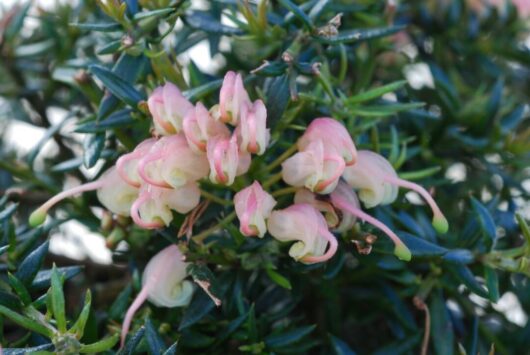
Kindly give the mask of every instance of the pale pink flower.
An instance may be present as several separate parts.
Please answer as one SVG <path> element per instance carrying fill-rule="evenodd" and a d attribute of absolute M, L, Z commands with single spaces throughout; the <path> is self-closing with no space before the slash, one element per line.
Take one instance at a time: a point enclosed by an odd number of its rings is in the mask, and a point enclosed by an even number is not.
<path fill-rule="evenodd" d="M 138 164 L 138 172 L 140 176 L 146 183 L 160 187 L 170 187 L 177 188 L 198 180 L 208 175 L 209 167 L 205 154 L 196 154 L 189 146 L 186 139 L 182 133 L 174 135 L 161 137 L 151 148 L 149 152 L 142 157 Z"/>
<path fill-rule="evenodd" d="M 192 282 L 184 280 L 187 276 L 187 269 L 188 263 L 184 262 L 184 257 L 176 245 L 172 244 L 153 256 L 146 266 L 143 273 L 142 280 L 142 289 L 129 307 L 124 318 L 121 334 L 121 346 L 123 347 L 130 325 L 135 313 L 142 305 L 146 299 L 159 307 L 167 307 L 169 308 L 187 306 L 191 300 L 194 289 Z"/>
<path fill-rule="evenodd" d="M 241 75 L 229 70 L 225 75 L 220 92 L 219 104 L 218 108 L 219 112 L 219 117 L 222 122 L 229 123 L 236 126 L 239 121 L 241 112 L 243 107 L 250 104 L 250 100 L 246 91 L 243 85 L 243 81 Z"/>
<path fill-rule="evenodd" d="M 241 118 L 236 131 L 239 139 L 241 151 L 259 155 L 262 155 L 265 151 L 269 143 L 270 137 L 270 133 L 266 126 L 267 112 L 263 101 L 257 100 L 252 104 L 243 106 L 241 113 Z"/>
<path fill-rule="evenodd" d="M 63 191 L 54 196 L 42 205 L 30 215 L 29 220 L 30 225 L 34 227 L 43 223 L 47 215 L 49 209 L 59 202 L 66 198 L 71 197 L 84 192 L 96 190 L 98 198 L 102 205 L 112 212 L 124 216 L 129 216 L 129 211 L 132 204 L 138 195 L 138 189 L 131 186 L 120 177 L 115 167 L 111 167 L 97 180 Z"/>
<path fill-rule="evenodd" d="M 178 133 L 182 130 L 182 122 L 188 111 L 193 109 L 193 105 L 185 98 L 177 87 L 169 82 L 164 85 L 156 88 L 150 96 L 147 103 L 150 111 L 152 115 L 156 132 L 161 135 L 166 135 Z"/>
<path fill-rule="evenodd" d="M 271 195 L 264 191 L 259 182 L 255 181 L 253 184 L 235 194 L 234 199 L 235 210 L 240 222 L 240 230 L 243 235 L 248 236 L 257 236 L 261 238 L 265 235 L 266 229 L 266 220 L 270 215 L 274 206 L 276 205 L 276 201 Z"/>
<path fill-rule="evenodd" d="M 248 153 L 240 152 L 238 147 L 236 134 L 231 137 L 216 136 L 209 139 L 207 145 L 207 157 L 210 167 L 210 179 L 212 182 L 224 185 L 230 185 L 233 183 L 236 176 L 243 174 L 249 169 L 250 163 L 250 156 Z"/>
<path fill-rule="evenodd" d="M 308 264 L 323 262 L 330 259 L 335 254 L 338 244 L 336 238 L 329 232 L 326 221 L 317 209 L 308 204 L 295 204 L 285 209 L 273 211 L 268 220 L 267 225 L 269 233 L 276 239 L 283 242 L 296 241 L 291 247 L 289 251 L 289 255 L 298 261 Z"/>
<path fill-rule="evenodd" d="M 157 141 L 155 138 L 150 138 L 143 141 L 139 144 L 136 147 L 132 152 L 123 155 L 117 160 L 116 165 L 117 171 L 123 180 L 132 186 L 139 188 L 143 182 L 141 178 L 138 173 L 138 164 L 140 159 L 149 152 L 152 147 Z"/>
<path fill-rule="evenodd" d="M 282 176 L 284 181 L 288 184 L 297 187 L 305 187 L 314 192 L 325 194 L 330 193 L 335 187 L 345 167 L 344 159 L 338 154 L 330 149 L 332 148 L 325 149 L 322 140 L 315 140 L 308 144 L 303 151 L 297 153 L 285 161 L 282 165 Z"/>
<path fill-rule="evenodd" d="M 358 159 L 356 164 L 345 169 L 343 176 L 347 183 L 352 187 L 357 190 L 359 198 L 367 208 L 392 203 L 397 197 L 399 187 L 403 187 L 414 191 L 421 195 L 430 207 L 433 212 L 433 226 L 441 233 L 445 233 L 448 228 L 448 224 L 443 214 L 430 194 L 420 185 L 399 178 L 391 164 L 382 156 L 374 152 L 364 150 L 358 152 Z"/>
<path fill-rule="evenodd" d="M 298 149 L 301 151 L 305 150 L 311 143 L 318 140 L 322 141 L 324 148 L 325 154 L 333 154 L 338 153 L 344 160 L 347 165 L 352 165 L 356 162 L 357 154 L 356 148 L 352 139 L 344 125 L 335 119 L 325 117 L 315 119 L 311 122 L 302 136 L 297 143 Z"/>
<path fill-rule="evenodd" d="M 399 259 L 407 261 L 411 260 L 411 253 L 407 246 L 403 243 L 397 235 L 384 224 L 380 221 L 362 211 L 359 202 L 355 193 L 351 187 L 347 183 L 340 181 L 335 190 L 330 195 L 331 203 L 340 211 L 345 223 L 342 227 L 345 230 L 352 228 L 355 222 L 356 218 L 358 218 L 376 227 L 384 232 L 395 244 L 394 253 Z"/>
<path fill-rule="evenodd" d="M 172 210 L 182 214 L 188 213 L 199 204 L 200 198 L 200 190 L 196 183 L 189 183 L 179 188 L 163 188 L 146 184 L 142 186 L 138 197 L 131 206 L 130 214 L 134 222 L 139 226 L 146 229 L 152 229 L 161 228 L 170 224 L 173 218 Z"/>
<path fill-rule="evenodd" d="M 230 136 L 230 131 L 224 124 L 214 119 L 210 114 L 210 113 L 203 104 L 199 102 L 196 105 L 194 109 L 189 111 L 183 122 L 183 130 L 190 147 L 197 152 L 206 152 L 206 147 L 208 139 L 211 137 L 220 135 L 225 137 Z"/>

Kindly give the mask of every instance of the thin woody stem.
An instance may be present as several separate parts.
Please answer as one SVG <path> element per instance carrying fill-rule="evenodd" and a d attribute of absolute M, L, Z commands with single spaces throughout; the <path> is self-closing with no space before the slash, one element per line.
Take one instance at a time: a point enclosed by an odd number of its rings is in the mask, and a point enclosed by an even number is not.
<path fill-rule="evenodd" d="M 209 192 L 202 190 L 201 191 L 201 195 L 208 200 L 224 206 L 229 206 L 233 205 L 233 204 L 232 200 L 230 200 L 224 199 L 213 194 Z"/>
<path fill-rule="evenodd" d="M 297 151 L 297 146 L 298 145 L 294 144 L 286 150 L 276 159 L 264 169 L 265 172 L 270 171 L 271 171 L 281 164 L 287 159 L 295 152 Z"/>
<path fill-rule="evenodd" d="M 235 219 L 236 215 L 235 211 L 226 216 L 225 218 L 220 221 L 215 225 L 192 237 L 193 240 L 199 243 L 203 242 L 206 238 L 223 226 Z"/>

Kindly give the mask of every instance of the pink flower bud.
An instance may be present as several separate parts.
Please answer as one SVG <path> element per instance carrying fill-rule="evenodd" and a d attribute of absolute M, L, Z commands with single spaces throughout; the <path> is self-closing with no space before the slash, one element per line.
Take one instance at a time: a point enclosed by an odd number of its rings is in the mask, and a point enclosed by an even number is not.
<path fill-rule="evenodd" d="M 130 184 L 131 186 L 139 188 L 143 182 L 141 178 L 138 173 L 138 165 L 139 161 L 144 155 L 148 153 L 157 140 L 154 138 L 150 138 L 141 142 L 132 152 L 123 155 L 117 160 L 116 165 L 117 171 L 123 180 Z"/>
<path fill-rule="evenodd" d="M 330 149 L 325 150 L 322 140 L 315 140 L 305 147 L 303 151 L 297 153 L 285 161 L 282 165 L 282 176 L 284 181 L 288 184 L 297 187 L 305 187 L 314 192 L 325 194 L 330 193 L 335 187 L 345 167 L 345 163 L 342 157 Z"/>
<path fill-rule="evenodd" d="M 61 192 L 51 198 L 31 214 L 29 218 L 29 224 L 34 227 L 44 223 L 49 209 L 59 202 L 66 198 L 71 197 L 84 192 L 97 190 L 97 195 L 102 205 L 112 212 L 124 216 L 129 216 L 129 211 L 132 204 L 138 195 L 138 189 L 131 186 L 120 177 L 115 167 L 111 167 L 97 180 Z"/>
<path fill-rule="evenodd" d="M 438 232 L 445 233 L 448 228 L 448 224 L 443 214 L 432 197 L 422 186 L 399 178 L 391 164 L 385 158 L 378 154 L 370 151 L 363 150 L 358 152 L 358 160 L 356 164 L 345 169 L 343 176 L 347 183 L 352 187 L 358 190 L 358 194 L 359 198 L 367 208 L 373 207 L 382 204 L 382 205 L 392 203 L 397 197 L 399 187 L 403 187 L 414 191 L 421 195 L 430 207 L 433 212 L 433 225 Z"/>
<path fill-rule="evenodd" d="M 162 188 L 151 185 L 143 185 L 137 198 L 132 205 L 131 210 L 131 216 L 134 222 L 141 227 L 147 229 L 152 229 L 161 228 L 170 224 L 173 218 L 172 210 L 182 214 L 188 213 L 199 204 L 200 196 L 200 190 L 196 183 L 190 183 L 177 189 L 169 188 Z"/>
<path fill-rule="evenodd" d="M 243 106 L 250 104 L 250 100 L 246 91 L 243 85 L 243 81 L 241 75 L 229 70 L 225 75 L 220 92 L 219 107 L 219 115 L 222 122 L 229 123 L 236 126 L 239 121 L 241 112 Z"/>
<path fill-rule="evenodd" d="M 237 128 L 237 132 L 240 144 L 240 149 L 245 152 L 261 155 L 264 153 L 269 143 L 270 137 L 270 133 L 266 126 L 267 112 L 263 101 L 257 100 L 251 105 L 246 105 L 242 107 L 240 123 Z"/>
<path fill-rule="evenodd" d="M 174 135 L 161 137 L 151 148 L 149 152 L 145 154 L 138 164 L 138 172 L 141 177 L 146 183 L 160 187 L 171 188 L 169 187 L 177 188 L 198 180 L 208 175 L 209 165 L 205 155 L 195 153 L 189 146 L 186 139 L 183 134 Z"/>
<path fill-rule="evenodd" d="M 297 241 L 291 247 L 289 251 L 289 255 L 298 261 L 309 264 L 326 261 L 334 255 L 338 246 L 336 238 L 329 232 L 325 219 L 315 208 L 307 204 L 295 204 L 285 209 L 273 211 L 268 220 L 267 225 L 269 233 L 276 239 L 283 242 L 292 241 Z"/>
<path fill-rule="evenodd" d="M 266 229 L 266 225 L 265 221 L 270 215 L 272 210 L 276 203 L 275 199 L 271 195 L 264 191 L 259 182 L 255 181 L 253 184 L 235 194 L 234 198 L 235 210 L 240 222 L 240 230 L 243 235 L 248 236 L 258 236 L 261 238 L 265 235 Z"/>
<path fill-rule="evenodd" d="M 133 302 L 127 311 L 124 320 L 121 333 L 121 346 L 123 347 L 132 319 L 137 311 L 146 299 L 155 305 L 161 307 L 180 307 L 188 305 L 191 299 L 194 289 L 193 284 L 189 281 L 184 280 L 187 276 L 187 269 L 188 263 L 184 263 L 184 257 L 176 245 L 170 245 L 151 258 L 144 270 L 142 278 L 142 289 Z"/>
<path fill-rule="evenodd" d="M 190 110 L 184 119 L 183 124 L 183 130 L 190 147 L 197 152 L 206 152 L 206 147 L 208 139 L 211 137 L 219 135 L 224 136 L 230 136 L 230 131 L 224 124 L 211 117 L 210 112 L 205 108 L 203 104 L 198 102 L 193 110 Z"/>
<path fill-rule="evenodd" d="M 148 107 L 153 117 L 155 129 L 156 132 L 161 135 L 167 135 L 180 132 L 182 128 L 182 121 L 189 110 L 193 109 L 193 105 L 183 96 L 178 88 L 173 84 L 169 82 L 164 85 L 156 88 L 148 99 Z"/>
<path fill-rule="evenodd" d="M 210 180 L 215 183 L 226 185 L 230 185 L 233 183 L 236 176 L 243 174 L 247 171 L 250 165 L 250 154 L 239 152 L 236 135 L 233 134 L 231 138 L 220 136 L 210 138 L 207 144 L 207 157 L 210 167 Z"/>
<path fill-rule="evenodd" d="M 345 127 L 337 120 L 330 118 L 317 118 L 310 123 L 302 137 L 298 140 L 297 144 L 300 151 L 305 150 L 314 140 L 321 140 L 324 146 L 324 150 L 326 153 L 335 152 L 341 155 L 345 161 L 346 165 L 352 165 L 356 162 L 357 156 L 356 148 L 352 139 Z"/>

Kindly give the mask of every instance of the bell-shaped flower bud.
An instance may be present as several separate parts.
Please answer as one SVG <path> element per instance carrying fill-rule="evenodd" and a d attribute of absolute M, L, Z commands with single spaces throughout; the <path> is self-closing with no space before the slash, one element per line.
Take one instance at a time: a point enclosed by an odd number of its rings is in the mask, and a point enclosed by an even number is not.
<path fill-rule="evenodd" d="M 197 152 L 206 152 L 207 141 L 211 137 L 220 135 L 226 137 L 230 136 L 230 131 L 224 124 L 214 119 L 206 108 L 202 103 L 198 102 L 193 110 L 190 110 L 184 119 L 183 124 L 183 130 L 190 147 Z"/>
<path fill-rule="evenodd" d="M 298 149 L 301 151 L 305 150 L 311 143 L 317 140 L 322 140 L 324 147 L 324 151 L 328 154 L 338 153 L 344 160 L 347 165 L 354 165 L 357 159 L 357 151 L 354 143 L 345 126 L 335 119 L 329 118 L 317 118 L 311 122 L 302 136 L 297 143 Z"/>
<path fill-rule="evenodd" d="M 193 105 L 185 98 L 177 87 L 169 82 L 164 85 L 156 88 L 148 99 L 148 104 L 149 110 L 153 118 L 156 133 L 163 135 L 168 135 L 178 133 L 182 130 L 182 122 L 188 111 L 193 109 Z"/>
<path fill-rule="evenodd" d="M 333 257 L 337 249 L 338 244 L 336 238 L 329 232 L 326 221 L 317 209 L 308 204 L 295 204 L 285 209 L 273 211 L 267 222 L 268 232 L 276 239 L 283 242 L 292 241 L 297 241 L 291 247 L 289 251 L 289 255 L 298 261 L 308 264 L 316 263 L 325 261 Z"/>
<path fill-rule="evenodd" d="M 186 139 L 183 134 L 161 137 L 152 147 L 148 153 L 144 155 L 138 164 L 138 172 L 142 179 L 149 184 L 160 187 L 171 188 L 169 187 L 178 188 L 207 176 L 209 169 L 208 161 L 204 155 L 195 153 L 189 146 Z"/>
<path fill-rule="evenodd" d="M 239 139 L 241 151 L 259 155 L 262 155 L 265 151 L 269 143 L 270 137 L 270 133 L 266 126 L 267 113 L 266 108 L 262 100 L 257 100 L 252 104 L 243 106 L 241 113 L 241 118 L 236 131 Z"/>
<path fill-rule="evenodd" d="M 347 183 L 352 187 L 358 190 L 358 194 L 360 199 L 367 208 L 391 203 L 397 198 L 398 188 L 401 187 L 413 190 L 423 197 L 433 212 L 433 225 L 438 232 L 443 233 L 447 232 L 448 228 L 448 222 L 432 197 L 422 186 L 399 178 L 391 164 L 383 157 L 375 152 L 363 150 L 358 152 L 358 160 L 356 164 L 345 169 L 343 176 Z"/>
<path fill-rule="evenodd" d="M 316 194 L 305 188 L 301 188 L 296 191 L 294 198 L 294 204 L 309 204 L 315 208 L 323 214 L 327 222 L 328 227 L 333 228 L 333 229 L 339 226 L 340 220 L 339 216 L 336 212 L 335 209 L 327 197 L 328 196 Z"/>
<path fill-rule="evenodd" d="M 123 155 L 117 160 L 116 165 L 117 171 L 123 180 L 133 187 L 139 188 L 143 182 L 141 178 L 138 173 L 138 164 L 140 159 L 149 152 L 152 147 L 157 141 L 155 138 L 150 138 L 143 141 L 131 152 Z"/>
<path fill-rule="evenodd" d="M 147 184 L 142 186 L 138 197 L 132 205 L 130 214 L 134 222 L 139 226 L 146 229 L 152 229 L 161 228 L 169 225 L 173 218 L 172 210 L 182 214 L 188 213 L 199 204 L 200 198 L 200 190 L 196 183 L 189 183 L 179 188 L 163 188 Z"/>
<path fill-rule="evenodd" d="M 332 150 L 325 151 L 323 142 L 320 139 L 312 142 L 302 151 L 297 153 L 282 163 L 282 178 L 288 184 L 297 187 L 305 187 L 314 192 L 324 194 L 330 193 L 335 187 L 345 168 L 345 163 L 342 157 Z"/>
<path fill-rule="evenodd" d="M 244 87 L 241 75 L 232 71 L 226 72 L 220 92 L 218 111 L 219 118 L 222 122 L 229 123 L 235 126 L 239 122 L 241 111 L 243 107 L 250 104 L 249 96 Z"/>
<path fill-rule="evenodd" d="M 84 192 L 96 190 L 98 198 L 102 205 L 112 212 L 124 216 L 129 216 L 129 211 L 132 204 L 138 195 L 138 189 L 131 186 L 120 177 L 115 167 L 110 167 L 98 180 L 75 187 L 61 192 L 54 196 L 42 205 L 29 216 L 29 224 L 34 227 L 44 223 L 49 210 L 56 204 L 64 199 Z"/>
<path fill-rule="evenodd" d="M 355 218 L 358 218 L 376 227 L 381 230 L 393 241 L 395 246 L 394 253 L 399 259 L 407 261 L 411 260 L 411 253 L 407 246 L 403 243 L 397 235 L 384 224 L 382 222 L 367 214 L 360 209 L 360 205 L 356 195 L 352 188 L 342 181 L 337 186 L 337 187 L 330 195 L 331 202 L 345 217 L 349 216 L 352 221 L 351 226 L 355 222 Z"/>
<path fill-rule="evenodd" d="M 247 172 L 249 168 L 251 159 L 249 153 L 240 152 L 238 147 L 236 134 L 230 137 L 217 136 L 209 139 L 207 146 L 207 157 L 210 168 L 210 179 L 212 182 L 224 185 L 231 185 L 234 181 L 235 177 Z"/>
<path fill-rule="evenodd" d="M 235 210 L 240 222 L 240 230 L 243 235 L 248 236 L 257 236 L 261 238 L 265 235 L 266 229 L 266 220 L 270 215 L 274 206 L 276 205 L 276 201 L 271 195 L 264 191 L 259 182 L 255 181 L 253 184 L 235 194 L 234 199 Z"/>
<path fill-rule="evenodd" d="M 184 262 L 184 257 L 176 245 L 170 245 L 151 258 L 145 268 L 142 277 L 142 288 L 138 295 L 130 306 L 125 315 L 121 333 L 121 346 L 123 347 L 130 325 L 135 313 L 147 299 L 156 306 L 169 308 L 187 306 L 191 300 L 194 289 L 194 287 L 191 281 L 184 280 L 187 276 L 187 269 L 188 263 Z"/>

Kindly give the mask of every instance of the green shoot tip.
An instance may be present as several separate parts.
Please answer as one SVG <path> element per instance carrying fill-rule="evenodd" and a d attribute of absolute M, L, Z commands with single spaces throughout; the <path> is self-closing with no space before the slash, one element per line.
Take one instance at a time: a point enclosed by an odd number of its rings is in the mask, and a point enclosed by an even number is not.
<path fill-rule="evenodd" d="M 30 215 L 29 220 L 29 225 L 32 227 L 36 227 L 44 223 L 45 219 L 46 219 L 47 213 L 38 209 L 37 209 Z"/>

